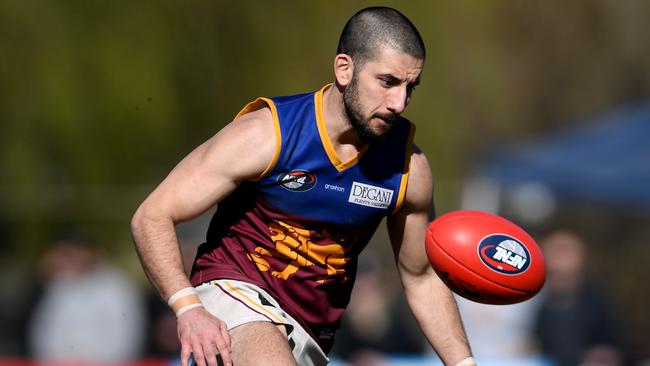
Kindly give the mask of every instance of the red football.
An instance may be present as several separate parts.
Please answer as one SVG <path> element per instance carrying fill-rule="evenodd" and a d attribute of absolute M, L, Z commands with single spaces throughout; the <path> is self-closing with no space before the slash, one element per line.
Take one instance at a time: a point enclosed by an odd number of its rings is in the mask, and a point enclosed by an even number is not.
<path fill-rule="evenodd" d="M 539 292 L 545 280 L 545 265 L 541 251 L 532 237 L 517 225 L 497 215 L 479 211 L 460 210 L 442 215 L 431 223 L 426 234 L 425 246 L 428 258 L 434 269 L 449 288 L 459 295 L 473 301 L 489 304 L 510 304 L 525 301 Z"/>

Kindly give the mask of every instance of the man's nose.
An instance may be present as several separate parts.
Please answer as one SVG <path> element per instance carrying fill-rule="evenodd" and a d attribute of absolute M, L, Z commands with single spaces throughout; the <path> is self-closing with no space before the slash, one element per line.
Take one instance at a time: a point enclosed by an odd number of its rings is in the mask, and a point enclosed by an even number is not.
<path fill-rule="evenodd" d="M 389 109 L 392 113 L 397 114 L 401 114 L 405 109 L 408 102 L 408 95 L 406 86 L 400 86 L 392 89 L 388 97 L 387 105 L 387 109 Z"/>

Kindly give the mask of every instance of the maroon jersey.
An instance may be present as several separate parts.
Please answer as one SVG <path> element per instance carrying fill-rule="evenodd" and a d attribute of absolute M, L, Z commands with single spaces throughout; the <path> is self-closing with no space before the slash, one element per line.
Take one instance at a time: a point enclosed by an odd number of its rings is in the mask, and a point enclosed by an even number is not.
<path fill-rule="evenodd" d="M 270 99 L 259 99 L 245 108 L 240 114 L 266 106 L 270 108 L 274 118 L 277 148 L 273 161 L 257 181 L 244 183 L 219 204 L 208 231 L 207 242 L 200 246 L 190 279 L 195 286 L 214 279 L 234 279 L 255 284 L 273 296 L 283 309 L 300 323 L 327 353 L 331 349 L 333 334 L 338 328 L 343 311 L 348 304 L 356 272 L 358 255 L 370 239 L 383 217 L 397 210 L 403 202 L 408 176 L 408 158 L 412 144 L 413 127 L 408 121 L 401 119 L 383 142 L 363 149 L 358 156 L 345 163 L 338 159 L 327 134 L 322 114 L 322 99 L 324 88 L 315 93 Z"/>

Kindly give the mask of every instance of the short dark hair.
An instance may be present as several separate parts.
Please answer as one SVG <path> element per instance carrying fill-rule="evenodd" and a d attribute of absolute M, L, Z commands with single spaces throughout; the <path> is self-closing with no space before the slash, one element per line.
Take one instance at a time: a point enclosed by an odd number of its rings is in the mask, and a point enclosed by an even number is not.
<path fill-rule="evenodd" d="M 369 7 L 359 11 L 348 20 L 341 34 L 336 54 L 348 54 L 359 66 L 375 57 L 375 51 L 382 46 L 386 46 L 421 60 L 425 60 L 425 48 L 424 43 L 418 31 L 411 21 L 398 11 L 388 7 Z"/>

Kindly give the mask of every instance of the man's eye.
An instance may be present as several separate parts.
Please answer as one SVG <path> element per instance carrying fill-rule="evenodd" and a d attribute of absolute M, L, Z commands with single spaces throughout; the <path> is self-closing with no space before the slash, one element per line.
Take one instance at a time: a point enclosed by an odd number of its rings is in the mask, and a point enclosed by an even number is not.
<path fill-rule="evenodd" d="M 398 85 L 402 83 L 401 82 L 399 79 L 392 77 L 386 76 L 382 76 L 384 77 L 379 77 L 379 78 L 381 85 L 388 88 L 389 87 L 393 87 Z"/>

